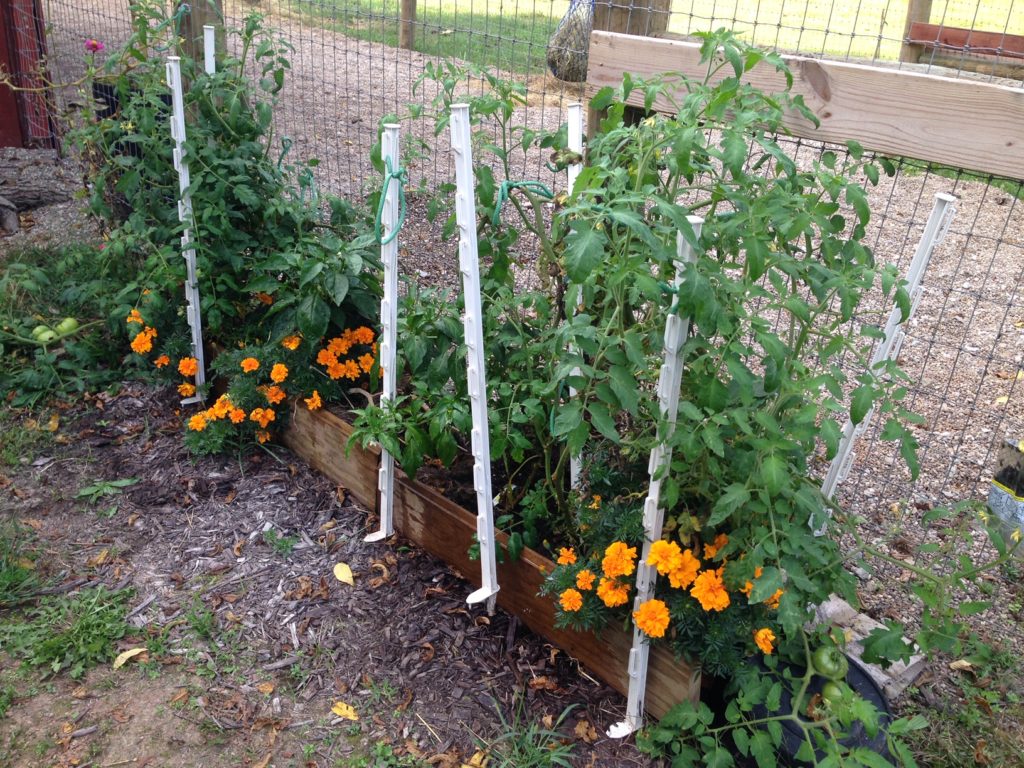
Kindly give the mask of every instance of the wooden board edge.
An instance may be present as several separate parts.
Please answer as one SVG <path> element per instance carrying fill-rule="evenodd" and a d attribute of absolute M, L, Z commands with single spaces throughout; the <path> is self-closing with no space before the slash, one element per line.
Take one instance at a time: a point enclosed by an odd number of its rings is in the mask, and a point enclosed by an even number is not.
<path fill-rule="evenodd" d="M 903 156 L 1016 179 L 1024 179 L 1024 139 L 1019 128 L 1024 122 L 1024 88 L 855 63 L 786 55 L 782 56 L 794 74 L 794 94 L 800 94 L 821 122 L 819 129 L 802 117 L 790 113 L 784 124 L 794 136 L 834 143 L 856 140 L 868 150 L 892 156 Z M 676 71 L 692 78 L 704 78 L 700 62 L 700 43 L 660 38 L 650 38 L 596 31 L 592 32 L 586 93 L 591 97 L 604 86 L 619 86 L 626 69 L 639 78 Z M 767 67 L 753 70 L 747 79 L 767 92 L 780 92 L 784 83 L 781 76 Z M 628 102 L 642 106 L 644 94 L 634 91 Z M 658 110 L 670 109 L 666 100 L 656 103 Z"/>

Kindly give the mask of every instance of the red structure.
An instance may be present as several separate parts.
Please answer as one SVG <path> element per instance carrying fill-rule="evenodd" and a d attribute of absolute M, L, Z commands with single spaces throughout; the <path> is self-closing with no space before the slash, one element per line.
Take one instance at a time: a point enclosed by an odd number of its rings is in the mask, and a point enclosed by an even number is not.
<path fill-rule="evenodd" d="M 13 79 L 16 85 L 22 88 L 42 88 L 45 84 L 40 76 L 40 68 L 46 56 L 45 29 L 40 0 L 0 0 L 0 64 Z M 16 91 L 0 84 L 0 146 L 33 147 L 55 147 L 56 133 L 47 94 L 43 92 Z"/>

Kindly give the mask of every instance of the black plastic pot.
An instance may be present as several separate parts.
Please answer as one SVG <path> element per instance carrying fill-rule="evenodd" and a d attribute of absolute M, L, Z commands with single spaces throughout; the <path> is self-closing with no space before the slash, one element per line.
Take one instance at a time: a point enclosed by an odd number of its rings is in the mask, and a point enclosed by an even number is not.
<path fill-rule="evenodd" d="M 879 712 L 879 729 L 873 737 L 868 735 L 860 721 L 853 723 L 847 736 L 839 741 L 847 748 L 866 748 L 888 760 L 892 760 L 886 741 L 886 731 L 893 718 L 892 710 L 881 689 L 857 660 L 848 656 L 849 668 L 845 683 L 857 694 L 872 704 Z M 803 732 L 797 724 L 790 722 L 783 722 L 783 738 L 778 755 L 781 763 L 795 765 L 795 756 L 803 742 Z M 830 681 L 816 674 L 809 685 L 806 701 L 821 693 L 823 686 Z M 781 702 L 781 712 L 789 712 L 792 708 L 792 695 L 784 686 Z M 781 670 L 787 667 L 797 676 L 802 676 L 804 670 L 782 662 L 779 666 Z M 763 717 L 768 714 L 766 708 L 760 707 L 752 710 L 751 717 Z M 766 670 L 762 662 L 758 659 L 751 661 Z M 816 758 L 821 759 L 825 756 L 818 752 Z"/>

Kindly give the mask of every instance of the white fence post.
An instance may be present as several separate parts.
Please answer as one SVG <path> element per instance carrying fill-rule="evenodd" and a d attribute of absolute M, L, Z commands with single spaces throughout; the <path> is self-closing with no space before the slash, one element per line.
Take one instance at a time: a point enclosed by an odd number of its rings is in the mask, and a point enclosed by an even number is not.
<path fill-rule="evenodd" d="M 216 40 L 215 27 L 212 25 L 203 25 L 204 47 L 204 67 L 206 74 L 211 75 L 215 74 L 216 68 L 215 62 L 216 46 Z"/>
<path fill-rule="evenodd" d="M 670 466 L 672 453 L 670 442 L 676 423 L 684 361 L 679 355 L 689 331 L 689 318 L 679 316 L 678 311 L 670 312 L 666 320 L 664 339 L 664 361 L 659 374 L 658 393 L 660 416 L 665 425 L 665 431 L 651 453 L 649 461 L 649 489 L 643 512 L 645 536 L 640 559 L 637 566 L 635 610 L 653 597 L 657 570 L 646 563 L 652 543 L 660 539 L 664 520 L 664 511 L 660 505 L 660 494 L 664 471 Z M 611 738 L 621 738 L 642 727 L 650 648 L 649 639 L 634 625 L 632 645 L 627 666 L 629 680 L 626 719 L 610 727 L 607 732 Z M 677 292 L 681 284 L 686 264 L 695 260 L 694 249 L 679 232 L 673 285 Z M 688 219 L 695 235 L 699 239 L 704 219 L 689 215 Z"/>
<path fill-rule="evenodd" d="M 400 155 L 400 126 L 396 124 L 384 124 L 382 138 L 382 155 L 385 162 L 387 185 L 381 192 L 384 197 L 383 212 L 381 218 L 381 257 L 384 275 L 381 308 L 381 325 L 380 364 L 383 380 L 380 404 L 383 408 L 396 397 L 397 319 L 398 289 L 398 239 L 396 230 L 399 217 L 399 186 L 402 182 L 392 173 L 398 171 Z M 364 539 L 369 542 L 383 540 L 393 534 L 394 484 L 395 458 L 386 450 L 382 450 L 378 479 L 378 489 L 380 493 L 380 526 L 378 531 L 368 534 Z"/>
<path fill-rule="evenodd" d="M 568 149 L 581 155 L 583 151 L 583 105 L 579 103 L 568 104 Z M 581 456 L 570 456 L 570 484 L 573 489 L 579 489 L 582 466 Z M 582 162 L 570 164 L 567 170 L 568 193 L 571 194 L 577 179 L 583 167 Z M 574 387 L 569 387 L 570 399 L 575 398 L 577 393 Z M 576 366 L 570 375 L 575 376 L 580 376 L 580 369 Z M 580 295 L 577 306 L 582 302 L 582 295 Z"/>
<path fill-rule="evenodd" d="M 200 301 L 196 273 L 196 254 L 192 239 L 193 214 L 189 188 L 191 183 L 188 162 L 184 158 L 184 143 L 186 138 L 180 60 L 178 56 L 169 56 L 166 65 L 167 83 L 171 90 L 172 100 L 172 110 L 170 118 L 171 135 L 174 142 L 173 155 L 174 166 L 178 173 L 179 186 L 178 217 L 184 228 L 181 239 L 182 253 L 186 263 L 185 295 L 187 304 L 187 318 L 191 331 L 192 354 L 198 363 L 195 378 L 196 394 L 181 401 L 182 405 L 202 402 L 204 398 L 202 389 L 205 384 L 205 372 Z"/>
<path fill-rule="evenodd" d="M 468 596 L 467 602 L 473 604 L 487 601 L 489 611 L 493 609 L 499 587 L 497 583 L 488 422 L 488 403 L 483 342 L 483 319 L 477 237 L 477 224 L 469 110 L 468 104 L 453 104 L 451 108 L 451 144 L 455 159 L 456 183 L 456 215 L 459 232 L 459 264 L 462 277 L 465 309 L 464 318 L 464 332 L 467 351 L 467 375 L 472 417 L 472 450 L 474 461 L 474 484 L 477 500 L 477 535 L 480 553 L 481 587 Z"/>
<path fill-rule="evenodd" d="M 941 242 L 956 212 L 955 197 L 946 193 L 936 193 L 934 205 L 908 269 L 906 279 L 906 287 L 911 299 L 911 308 L 907 320 L 912 316 L 920 300 L 922 289 L 921 283 L 934 248 Z M 821 492 L 826 499 L 832 498 L 838 484 L 845 480 L 854 459 L 853 447 L 857 438 L 865 431 L 875 410 L 871 408 L 860 423 L 855 426 L 848 420 L 844 426 L 842 439 L 823 482 Z M 872 357 L 869 368 L 873 369 L 881 362 L 897 356 L 905 335 L 900 326 L 904 322 L 899 307 L 892 307 L 882 339 Z M 822 527 L 817 533 L 824 533 L 824 521 Z"/>

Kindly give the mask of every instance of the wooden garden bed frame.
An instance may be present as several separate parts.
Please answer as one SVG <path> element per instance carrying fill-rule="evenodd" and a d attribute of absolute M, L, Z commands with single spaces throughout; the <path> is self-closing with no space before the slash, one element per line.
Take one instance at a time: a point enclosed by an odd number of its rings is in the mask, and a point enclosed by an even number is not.
<path fill-rule="evenodd" d="M 625 696 L 629 686 L 628 660 L 633 634 L 611 626 L 598 635 L 555 628 L 555 612 L 553 598 L 538 595 L 546 574 L 555 566 L 553 562 L 535 551 L 527 548 L 516 562 L 498 563 L 498 605 L 518 617 L 525 625 L 580 662 L 589 672 Z M 396 472 L 393 520 L 397 531 L 418 546 L 448 563 L 475 587 L 480 585 L 479 564 L 469 559 L 468 552 L 476 532 L 476 515 L 446 499 L 439 491 Z M 371 510 L 378 511 L 377 474 L 380 452 L 347 445 L 353 428 L 340 417 L 324 410 L 313 412 L 296 406 L 290 426 L 285 433 L 285 444 L 321 473 L 345 487 L 358 501 Z M 655 644 L 652 648 L 647 687 L 647 711 L 657 718 L 665 714 L 671 706 L 684 700 L 696 701 L 699 696 L 700 672 L 677 659 L 667 647 Z M 508 537 L 498 531 L 497 540 L 504 546 Z"/>

